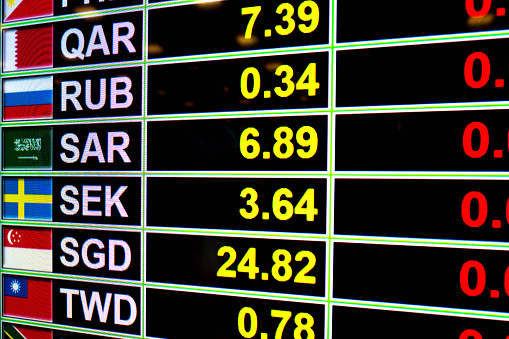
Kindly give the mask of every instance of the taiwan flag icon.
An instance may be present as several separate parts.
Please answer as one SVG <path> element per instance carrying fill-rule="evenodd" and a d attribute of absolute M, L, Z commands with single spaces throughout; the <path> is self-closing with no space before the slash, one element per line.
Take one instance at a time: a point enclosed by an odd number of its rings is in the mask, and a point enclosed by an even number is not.
<path fill-rule="evenodd" d="M 53 15 L 53 0 L 3 0 L 3 5 L 4 21 L 8 22 L 49 16 Z"/>
<path fill-rule="evenodd" d="M 41 26 L 35 26 L 16 29 L 9 29 L 4 31 L 3 40 L 3 71 L 8 72 L 30 69 L 52 67 L 53 63 L 53 29 L 52 25 L 43 25 Z"/>
<path fill-rule="evenodd" d="M 30 277 L 3 275 L 3 315 L 6 316 L 24 318 L 45 321 L 52 321 L 52 280 Z"/>
<path fill-rule="evenodd" d="M 53 339 L 53 331 L 48 329 L 22 325 L 16 324 L 10 324 L 4 323 L 3 331 L 4 333 L 3 339 Z"/>

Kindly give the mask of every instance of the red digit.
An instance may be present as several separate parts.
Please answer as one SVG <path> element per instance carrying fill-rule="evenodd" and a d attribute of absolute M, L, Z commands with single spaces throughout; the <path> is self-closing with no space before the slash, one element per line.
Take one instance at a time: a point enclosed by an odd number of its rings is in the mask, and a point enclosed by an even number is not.
<path fill-rule="evenodd" d="M 474 260 L 470 260 L 465 263 L 462 267 L 460 273 L 460 286 L 463 292 L 469 296 L 476 296 L 480 295 L 483 291 L 485 287 L 486 281 L 486 275 L 485 270 L 482 264 Z M 475 269 L 477 276 L 477 282 L 475 288 L 471 289 L 468 282 L 469 273 L 471 268 Z"/>
<path fill-rule="evenodd" d="M 482 337 L 480 333 L 475 330 L 469 329 L 466 330 L 461 333 L 461 334 L 459 339 L 467 339 L 471 337 L 472 337 L 475 339 L 482 339 Z"/>
<path fill-rule="evenodd" d="M 461 210 L 462 218 L 465 224 L 470 227 L 478 227 L 484 224 L 486 220 L 488 211 L 488 206 L 487 201 L 485 197 L 482 193 L 476 191 L 472 191 L 465 195 L 462 202 Z M 471 214 L 471 203 L 473 199 L 476 199 L 479 206 L 479 211 L 478 215 L 476 219 L 472 219 Z"/>
<path fill-rule="evenodd" d="M 479 11 L 475 9 L 474 4 L 474 0 L 466 0 L 465 5 L 467 13 L 470 17 L 476 18 L 480 18 L 483 17 L 489 13 L 491 5 L 491 0 L 482 0 L 482 6 L 480 10 Z"/>
<path fill-rule="evenodd" d="M 509 266 L 506 270 L 504 277 L 504 288 L 507 295 L 509 296 Z"/>
<path fill-rule="evenodd" d="M 479 158 L 485 155 L 488 149 L 489 141 L 489 135 L 487 127 L 483 123 L 479 122 L 473 122 L 466 126 L 463 136 L 463 145 L 464 151 L 469 157 L 474 158 Z M 480 134 L 480 143 L 478 151 L 472 148 L 472 134 L 474 130 L 478 130 Z"/>
<path fill-rule="evenodd" d="M 509 224 L 509 198 L 506 204 L 506 219 Z"/>
<path fill-rule="evenodd" d="M 486 85 L 489 79 L 490 75 L 490 63 L 489 59 L 487 55 L 481 52 L 474 52 L 468 56 L 465 62 L 464 69 L 464 77 L 467 84 L 469 86 L 472 88 L 481 88 Z M 481 64 L 481 76 L 479 80 L 475 80 L 473 76 L 473 65 L 476 60 L 480 60 Z"/>

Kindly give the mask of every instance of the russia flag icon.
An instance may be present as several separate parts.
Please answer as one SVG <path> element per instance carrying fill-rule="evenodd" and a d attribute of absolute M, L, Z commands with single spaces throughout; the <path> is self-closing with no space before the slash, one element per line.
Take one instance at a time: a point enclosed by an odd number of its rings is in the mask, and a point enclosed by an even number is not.
<path fill-rule="evenodd" d="M 17 120 L 51 119 L 53 108 L 53 76 L 42 76 L 38 77 L 34 77 L 7 79 L 3 80 L 3 117 L 4 121 Z"/>
<path fill-rule="evenodd" d="M 3 6 L 4 20 L 5 22 L 16 21 L 27 19 L 49 16 L 53 15 L 53 0 L 3 0 Z"/>
<path fill-rule="evenodd" d="M 43 25 L 17 29 L 9 29 L 4 31 L 3 40 L 3 71 L 8 72 L 19 70 L 53 67 L 53 27 L 50 25 Z"/>

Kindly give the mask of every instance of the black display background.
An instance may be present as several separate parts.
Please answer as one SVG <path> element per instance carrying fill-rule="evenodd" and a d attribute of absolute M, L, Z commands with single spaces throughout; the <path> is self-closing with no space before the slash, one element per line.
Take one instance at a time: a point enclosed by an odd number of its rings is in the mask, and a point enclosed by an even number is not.
<path fill-rule="evenodd" d="M 147 115 L 153 115 L 204 112 L 307 108 L 327 108 L 329 92 L 328 86 L 329 72 L 329 60 L 327 52 L 290 55 L 284 55 L 198 62 L 176 64 L 156 65 L 148 67 L 148 84 Z M 281 65 L 290 65 L 294 72 L 292 81 L 296 84 L 310 63 L 316 63 L 316 81 L 321 85 L 314 96 L 309 96 L 307 90 L 295 90 L 289 97 L 278 97 L 274 91 L 275 86 L 286 90 L 287 86 L 281 82 L 286 75 L 283 71 L 283 76 L 276 76 L 275 71 Z M 240 83 L 243 71 L 249 67 L 255 67 L 260 73 L 260 93 L 253 99 L 245 99 L 241 92 Z M 248 87 L 252 91 L 253 81 L 253 76 L 249 76 Z M 268 89 L 272 93 L 270 98 L 264 98 L 264 93 Z"/>
<path fill-rule="evenodd" d="M 113 170 L 130 171 L 141 170 L 141 146 L 142 142 L 141 135 L 141 123 L 136 122 L 130 123 L 85 124 L 67 125 L 58 125 L 53 127 L 53 169 L 66 171 L 77 170 Z M 124 150 L 127 154 L 131 162 L 126 164 L 118 151 L 113 151 L 113 163 L 108 163 L 108 132 L 126 132 L 129 136 L 129 144 Z M 89 156 L 85 163 L 81 163 L 88 137 L 90 132 L 97 132 L 105 162 L 101 164 L 97 156 Z M 67 139 L 67 143 L 78 147 L 80 152 L 78 160 L 73 163 L 65 163 L 61 158 L 61 153 L 65 153 L 69 159 L 75 154 L 64 149 L 61 144 L 62 137 L 68 133 L 74 133 L 78 138 L 80 142 L 74 143 L 71 138 Z M 115 137 L 114 140 L 115 145 L 121 145 L 124 139 L 120 137 Z M 93 142 L 90 151 L 96 151 Z"/>
<path fill-rule="evenodd" d="M 338 1 L 336 5 L 337 35 L 337 42 L 343 42 L 390 38 L 411 37 L 425 35 L 433 35 L 505 29 L 509 28 L 508 15 L 502 16 L 496 16 L 496 8 L 506 8 L 507 15 L 507 3 L 503 0 L 491 0 L 491 13 L 482 20 L 477 20 L 478 26 L 469 20 L 464 0 L 443 1 L 439 0 L 423 1 L 413 1 L 395 0 L 390 2 L 366 1 Z M 479 11 L 483 6 L 483 1 L 473 1 L 475 8 Z"/>
<path fill-rule="evenodd" d="M 140 248 L 141 244 L 141 234 L 138 232 L 85 230 L 65 228 L 52 228 L 53 254 L 53 272 L 58 273 L 99 277 L 108 277 L 118 279 L 140 280 L 141 276 Z M 109 263 L 109 240 L 123 240 L 129 245 L 131 252 L 131 262 L 128 268 L 124 271 L 110 271 L 108 267 Z M 88 258 L 93 264 L 97 263 L 99 259 L 94 258 L 94 253 L 102 253 L 105 257 L 105 267 L 97 269 L 92 269 L 84 264 L 82 254 L 82 247 L 85 241 L 92 238 L 99 239 L 106 246 L 101 250 L 95 245 L 91 245 L 88 250 Z M 79 263 L 74 267 L 67 267 L 61 261 L 60 257 L 63 256 L 69 261 L 73 261 L 73 257 L 64 253 L 61 247 L 61 241 L 67 237 L 71 237 L 78 241 L 79 247 L 74 247 L 68 242 L 67 247 L 74 249 L 80 257 Z M 115 264 L 119 265 L 124 262 L 125 252 L 121 246 L 115 246 Z"/>
<path fill-rule="evenodd" d="M 62 1 L 54 1 L 54 15 L 58 15 L 73 14 L 77 12 L 93 11 L 97 11 L 99 9 L 106 9 L 124 7 L 130 6 L 139 5 L 143 4 L 143 0 L 110 0 L 106 1 L 96 0 L 92 0 L 92 4 L 85 5 L 83 0 L 67 0 L 68 4 L 66 8 L 62 6 Z"/>
<path fill-rule="evenodd" d="M 142 71 L 141 67 L 125 67 L 119 69 L 99 70 L 95 71 L 63 73 L 53 75 L 54 90 L 53 93 L 53 119 L 65 119 L 99 117 L 141 116 L 142 110 L 141 104 L 142 86 Z M 127 108 L 111 109 L 111 78 L 116 77 L 129 77 L 132 83 L 130 92 L 133 96 L 133 103 Z M 66 112 L 61 111 L 61 98 L 62 90 L 61 83 L 64 81 L 78 81 L 81 86 L 81 93 L 77 98 L 83 109 L 77 112 L 73 103 L 69 100 L 67 100 Z M 106 102 L 102 109 L 92 110 L 88 108 L 85 101 L 86 93 L 86 86 L 85 81 L 91 79 L 91 101 L 95 104 L 99 103 L 100 99 L 100 79 L 106 78 Z M 122 103 L 126 102 L 126 97 L 122 95 L 117 96 L 118 103 Z M 74 92 L 74 87 L 68 87 L 69 94 Z M 123 89 L 123 84 L 118 83 L 118 90 Z"/>
<path fill-rule="evenodd" d="M 304 0 L 270 1 L 249 0 L 239 1 L 227 1 L 163 8 L 156 8 L 149 11 L 148 43 L 149 47 L 149 58 L 157 58 L 236 51 L 264 49 L 270 48 L 327 44 L 329 40 L 329 10 L 330 2 L 326 0 L 314 0 L 319 7 L 320 13 L 320 18 L 318 26 L 313 32 L 305 34 L 299 30 L 298 25 L 302 23 L 309 27 L 309 22 L 302 22 L 298 16 L 298 7 Z M 277 14 L 276 9 L 282 3 L 291 3 L 296 11 L 293 16 L 296 26 L 293 32 L 286 36 L 282 36 L 275 32 L 274 26 L 281 25 L 286 29 L 287 23 L 282 20 L 283 15 Z M 245 30 L 252 15 L 241 15 L 242 7 L 261 6 L 261 11 L 254 25 L 252 39 L 245 40 Z M 272 37 L 264 37 L 266 29 L 272 29 Z M 152 0 L 151 3 L 160 1 Z"/>
<path fill-rule="evenodd" d="M 335 216 L 334 233 L 338 234 L 449 239 L 506 241 L 509 230 L 506 214 L 506 206 L 509 196 L 509 181 L 503 180 L 428 180 L 392 179 L 335 179 Z M 462 202 L 465 195 L 472 191 L 477 191 L 485 195 L 488 205 L 487 221 L 481 227 L 469 227 L 462 220 Z M 478 203 L 474 199 L 471 204 L 471 219 L 478 219 Z M 501 228 L 492 228 L 492 220 L 501 220 Z"/>
<path fill-rule="evenodd" d="M 473 102 L 482 101 L 507 100 L 509 96 L 507 88 L 495 88 L 495 79 L 504 79 L 507 87 L 509 80 L 508 72 L 509 55 L 506 51 L 507 39 L 433 44 L 385 48 L 378 48 L 358 50 L 347 50 L 337 52 L 336 68 L 336 106 L 393 105 L 435 103 Z M 464 68 L 467 57 L 474 52 L 483 52 L 489 57 L 491 68 L 491 76 L 487 85 L 482 88 L 475 89 L 468 86 L 465 81 Z M 481 62 L 477 61 L 474 65 L 474 79 L 480 80 Z"/>
<path fill-rule="evenodd" d="M 109 337 L 97 335 L 91 335 L 75 332 L 65 331 L 55 330 L 51 330 L 54 339 L 96 339 L 103 338 L 108 339 L 113 337 L 107 336 Z M 31 326 L 21 325 L 26 328 L 30 328 L 36 330 L 41 328 Z M 8 336 L 7 336 L 5 332 L 1 335 L 3 339 L 12 339 Z M 18 326 L 18 324 L 13 324 L 14 326 Z M 4 327 L 7 323 L 3 323 Z"/>
<path fill-rule="evenodd" d="M 507 302 L 509 297 L 504 290 L 504 273 L 508 267 L 509 253 L 504 251 L 402 246 L 334 243 L 334 264 L 333 298 L 353 299 L 421 305 L 440 306 L 469 309 L 507 312 L 509 308 Z M 486 274 L 486 285 L 483 293 L 476 297 L 465 295 L 460 286 L 460 272 L 463 265 L 470 260 L 474 260 L 479 262 L 484 266 Z M 475 269 L 471 269 L 469 277 L 469 284 L 473 289 L 476 285 Z M 499 298 L 490 298 L 490 290 L 498 290 L 500 294 Z"/>
<path fill-rule="evenodd" d="M 53 180 L 53 221 L 81 223 L 102 224 L 137 225 L 141 225 L 141 178 L 131 177 L 55 177 Z M 121 217 L 115 205 L 112 206 L 110 217 L 106 217 L 104 212 L 105 204 L 105 186 L 111 186 L 111 195 L 113 196 L 120 186 L 129 186 L 120 197 L 121 202 L 129 217 Z M 90 192 L 89 196 L 97 196 L 101 198 L 101 202 L 95 202 L 89 203 L 89 210 L 102 210 L 102 216 L 83 216 L 82 200 L 83 194 L 82 185 L 101 185 L 102 191 Z M 66 215 L 60 210 L 60 205 L 64 204 L 69 210 L 74 207 L 70 204 L 65 202 L 61 197 L 61 189 L 67 185 L 73 185 L 78 189 L 79 195 L 73 197 L 80 202 L 80 210 L 74 215 Z M 70 190 L 67 194 L 71 195 Z"/>
<path fill-rule="evenodd" d="M 327 170 L 327 143 L 327 116 L 281 117 L 226 119 L 163 121 L 148 121 L 147 126 L 147 170 L 160 171 L 166 170 L 181 171 L 193 171 L 280 170 L 290 171 Z M 274 131 L 281 126 L 288 126 L 294 133 L 291 141 L 294 146 L 294 153 L 289 159 L 278 159 L 272 151 L 275 144 Z M 297 153 L 297 149 L 308 151 L 310 147 L 301 147 L 296 140 L 297 131 L 304 126 L 310 126 L 314 128 L 318 137 L 318 148 L 316 154 L 308 159 L 302 159 Z M 255 127 L 261 136 L 248 138 L 260 142 L 260 153 L 255 159 L 246 159 L 240 152 L 240 138 L 244 130 L 250 127 Z M 270 159 L 263 159 L 263 152 L 271 152 Z M 306 132 L 305 138 L 310 137 Z"/>
<path fill-rule="evenodd" d="M 314 322 L 312 328 L 315 334 L 315 338 L 324 338 L 324 319 L 325 311 L 322 305 L 260 299 L 236 297 L 152 289 L 147 287 L 146 294 L 147 313 L 146 320 L 147 335 L 156 337 L 180 339 L 189 338 L 241 338 L 238 328 L 238 314 L 243 307 L 250 307 L 256 312 L 258 321 L 258 329 L 256 337 L 260 337 L 261 333 L 267 333 L 269 338 L 273 337 L 282 318 L 271 317 L 271 310 L 292 311 L 292 316 L 284 328 L 282 339 L 294 339 L 294 330 L 296 326 L 293 318 L 299 313 L 307 313 L 313 316 Z M 199 319 L 199 326 L 189 326 L 189 319 Z M 249 314 L 245 319 L 246 326 L 249 330 Z M 306 335 L 304 330 L 301 337 Z M 171 318 L 171 323 L 167 322 Z"/>
<path fill-rule="evenodd" d="M 339 171 L 466 171 L 504 171 L 508 169 L 509 150 L 508 146 L 509 116 L 504 111 L 487 110 L 480 111 L 397 113 L 336 115 L 335 154 L 335 169 Z M 480 158 L 471 158 L 464 152 L 463 137 L 465 129 L 471 122 L 481 122 L 487 127 L 489 135 L 489 147 L 487 153 Z M 471 146 L 476 152 L 479 148 L 480 136 L 479 130 L 472 132 Z M 494 150 L 503 150 L 502 158 L 494 158 Z"/>
<path fill-rule="evenodd" d="M 225 237 L 147 233 L 146 240 L 146 280 L 152 282 L 216 287 L 306 295 L 325 296 L 326 282 L 326 276 L 325 269 L 326 265 L 325 242 Z M 249 279 L 247 273 L 237 272 L 236 278 L 218 277 L 216 272 L 227 260 L 230 255 L 218 256 L 217 251 L 224 246 L 230 246 L 237 252 L 237 259 L 228 269 L 235 270 L 249 248 L 256 247 L 256 265 L 260 270 L 255 279 Z M 272 277 L 271 270 L 274 263 L 272 258 L 273 252 L 279 249 L 286 249 L 292 256 L 292 260 L 289 264 L 292 268 L 292 277 L 287 282 L 279 282 Z M 308 258 L 298 262 L 294 260 L 296 254 L 301 251 L 309 251 L 316 255 L 316 263 L 306 276 L 316 276 L 316 284 L 295 283 L 294 278 L 308 263 Z M 269 273 L 269 280 L 261 280 L 262 273 Z"/>
<path fill-rule="evenodd" d="M 180 227 L 189 228 L 245 230 L 281 232 L 312 233 L 320 233 L 325 234 L 327 213 L 326 204 L 327 195 L 326 184 L 326 179 L 250 178 L 186 178 L 148 177 L 147 182 L 147 200 L 146 213 L 148 226 Z M 306 221 L 306 215 L 294 214 L 289 220 L 279 220 L 274 216 L 272 204 L 274 195 L 279 188 L 288 188 L 293 194 L 293 198 L 281 198 L 290 201 L 295 208 L 307 189 L 315 188 L 315 207 L 319 213 L 314 216 L 314 221 Z M 244 208 L 250 213 L 251 209 L 246 203 L 251 197 L 243 198 L 239 195 L 248 186 L 258 191 L 258 198 L 256 202 L 259 207 L 259 214 L 253 219 L 246 219 L 240 214 L 239 209 Z M 262 212 L 269 212 L 269 220 L 262 220 Z"/>
<path fill-rule="evenodd" d="M 138 60 L 142 59 L 143 46 L 142 42 L 143 32 L 143 12 L 133 12 L 121 14 L 97 16 L 69 21 L 62 21 L 53 24 L 53 67 L 69 67 L 73 66 L 94 64 Z M 83 61 L 79 58 L 69 59 L 62 54 L 61 49 L 61 40 L 63 35 L 68 29 L 77 28 L 81 30 L 85 39 L 85 47 L 83 53 L 85 55 L 89 42 L 91 33 L 95 25 L 102 25 L 109 49 L 110 55 L 104 55 L 102 50 L 94 50 L 90 57 L 85 57 Z M 136 50 L 136 53 L 129 53 L 123 42 L 119 42 L 119 54 L 113 54 L 112 41 L 113 23 L 127 22 L 132 22 L 135 28 L 134 36 L 130 40 Z M 72 53 L 71 48 L 78 46 L 78 37 L 72 33 L 67 40 L 68 51 Z M 125 35 L 127 32 L 127 28 L 121 28 L 118 35 Z"/>
<path fill-rule="evenodd" d="M 395 339 L 405 339 L 411 337 L 417 339 L 426 339 L 430 338 L 443 339 L 460 338 L 461 333 L 470 328 L 480 333 L 483 339 L 502 339 L 507 337 L 509 333 L 507 321 L 499 321 L 469 318 L 412 313 L 376 310 L 334 306 L 332 313 L 332 338 L 372 338 L 389 335 Z M 369 321 L 369 326 L 365 325 Z"/>

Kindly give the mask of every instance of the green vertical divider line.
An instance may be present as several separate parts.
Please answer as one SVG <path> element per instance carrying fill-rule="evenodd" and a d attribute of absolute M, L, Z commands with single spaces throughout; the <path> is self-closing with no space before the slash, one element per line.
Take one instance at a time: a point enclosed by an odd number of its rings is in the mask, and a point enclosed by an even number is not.
<path fill-rule="evenodd" d="M 146 199 L 146 164 L 147 156 L 146 152 L 147 148 L 147 118 L 148 74 L 147 66 L 148 52 L 148 0 L 144 0 L 143 19 L 143 38 L 142 43 L 144 51 L 143 55 L 142 76 L 142 145 L 141 168 L 142 172 L 141 185 L 141 248 L 140 254 L 141 281 L 141 296 L 140 315 L 141 337 L 146 338 L 146 306 L 145 293 L 146 271 L 146 264 L 145 260 L 146 254 Z"/>
<path fill-rule="evenodd" d="M 2 137 L 3 129 L 2 125 L 3 117 L 3 90 L 1 68 L 0 68 L 0 220 L 2 219 L 3 213 L 3 205 L 1 201 L 3 201 L 2 180 L 3 182 L 2 170 L 3 166 L 2 161 L 3 156 L 2 147 Z M 0 5 L 0 67 L 4 67 L 3 66 L 3 31 L 1 30 L 3 25 L 3 6 Z M 3 320 L 3 278 L 1 274 L 0 275 L 0 320 Z M 3 244 L 3 224 L 1 223 L 0 232 L 0 244 Z M 0 251 L 0 273 L 2 272 L 3 255 L 3 251 Z M 0 322 L 0 335 L 3 335 L 3 329 L 2 322 Z"/>
<path fill-rule="evenodd" d="M 334 96 L 335 90 L 334 73 L 334 62 L 335 58 L 334 51 L 334 45 L 336 37 L 336 0 L 331 0 L 331 14 L 329 17 L 331 21 L 329 26 L 330 30 L 329 37 L 330 35 L 330 65 L 329 69 L 330 75 L 329 84 L 330 104 L 329 118 L 330 116 L 329 135 L 329 165 L 329 195 L 328 199 L 329 203 L 328 220 L 328 252 L 327 275 L 328 280 L 327 283 L 328 291 L 327 289 L 326 330 L 327 339 L 330 339 L 332 329 L 331 298 L 332 285 L 331 282 L 331 268 L 333 260 L 332 226 L 333 222 L 333 218 L 332 218 L 334 207 L 332 203 L 333 190 L 334 186 L 334 179 L 332 174 L 334 167 L 333 160 L 334 156 L 333 149 L 333 144 L 335 139 L 333 134 L 335 121 L 334 116 Z"/>

